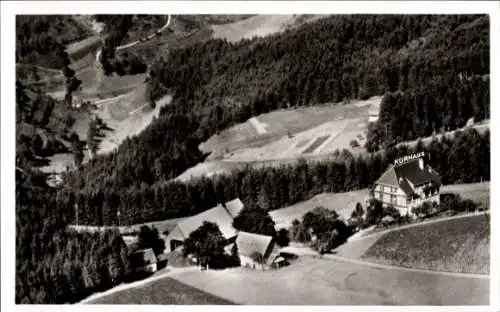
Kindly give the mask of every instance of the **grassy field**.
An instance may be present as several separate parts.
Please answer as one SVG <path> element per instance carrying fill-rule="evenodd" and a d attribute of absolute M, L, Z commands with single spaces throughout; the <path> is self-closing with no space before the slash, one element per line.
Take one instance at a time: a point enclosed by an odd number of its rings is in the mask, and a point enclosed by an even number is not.
<path fill-rule="evenodd" d="M 219 25 L 212 25 L 212 30 L 213 28 L 215 38 L 222 38 L 232 42 L 238 41 L 242 39 L 249 39 L 256 36 L 261 37 L 269 35 L 286 30 L 287 29 L 324 16 L 325 15 L 254 15 L 229 24 Z"/>
<path fill-rule="evenodd" d="M 248 270 L 241 268 L 219 271 L 214 270 L 183 273 L 172 277 L 182 282 L 217 296 L 240 304 L 263 305 L 376 305 L 486 305 L 489 300 L 489 280 L 448 276 L 398 270 L 383 269 L 326 259 L 303 257 L 290 266 L 277 270 L 263 271 Z"/>
<path fill-rule="evenodd" d="M 368 195 L 368 189 L 361 190 L 342 193 L 323 193 L 315 196 L 309 200 L 297 203 L 291 206 L 269 212 L 278 226 L 288 227 L 295 218 L 300 220 L 304 214 L 318 206 L 322 206 L 328 209 L 334 210 L 342 217 L 348 219 L 355 208 L 356 203 L 359 202 L 363 204 L 365 199 Z M 458 194 L 465 199 L 471 199 L 481 203 L 486 206 L 489 206 L 490 186 L 489 182 L 482 183 L 460 184 L 446 185 L 441 188 L 441 193 L 454 193 Z"/>
<path fill-rule="evenodd" d="M 269 212 L 278 227 L 289 227 L 294 219 L 301 220 L 303 215 L 307 212 L 312 210 L 316 207 L 321 206 L 331 210 L 335 210 L 342 218 L 349 218 L 357 202 L 363 203 L 365 198 L 368 196 L 368 192 L 367 188 L 362 190 L 342 193 L 323 193 L 315 196 L 309 200 L 301 202 L 291 206 Z"/>
<path fill-rule="evenodd" d="M 366 260 L 378 263 L 414 268 L 466 273 L 489 274 L 489 259 L 490 229 L 489 220 L 484 216 L 473 216 L 471 217 L 463 218 L 423 225 L 400 230 L 396 230 L 385 234 L 365 252 L 362 258 Z"/>
<path fill-rule="evenodd" d="M 332 153 L 337 149 L 342 150 L 343 148 L 354 151 L 350 146 L 350 141 L 356 138 L 362 146 L 365 140 L 360 140 L 358 136 L 364 138 L 371 107 L 379 104 L 381 97 L 374 97 L 364 101 L 360 101 L 347 105 L 343 105 L 339 103 L 318 105 L 313 107 L 302 107 L 294 109 L 283 109 L 264 114 L 225 130 L 218 135 L 212 137 L 200 145 L 200 149 L 205 152 L 211 152 L 209 159 L 221 159 L 235 161 L 248 161 L 272 159 L 286 159 L 299 157 L 321 136 L 329 135 L 328 139 L 320 146 L 311 151 L 315 155 Z M 259 132 L 255 126 L 256 120 L 265 129 L 265 133 Z M 289 132 L 293 137 L 288 136 Z"/>
<path fill-rule="evenodd" d="M 97 299 L 91 302 L 93 304 L 150 304 L 173 305 L 232 305 L 232 302 L 215 296 L 179 282 L 171 278 L 167 277 L 145 285 L 120 291 Z"/>

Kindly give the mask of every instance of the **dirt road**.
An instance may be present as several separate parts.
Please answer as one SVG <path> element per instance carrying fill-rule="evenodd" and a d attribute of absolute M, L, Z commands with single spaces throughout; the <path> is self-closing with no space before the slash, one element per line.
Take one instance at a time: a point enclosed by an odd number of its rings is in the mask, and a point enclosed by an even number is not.
<path fill-rule="evenodd" d="M 242 304 L 261 305 L 265 304 L 274 305 L 402 305 L 487 305 L 489 301 L 489 278 L 475 278 L 399 270 L 370 266 L 359 263 L 351 263 L 332 259 L 304 258 L 288 267 L 278 270 L 260 272 L 241 268 L 232 270 L 191 272 L 172 276 L 178 281 L 225 299 Z"/>

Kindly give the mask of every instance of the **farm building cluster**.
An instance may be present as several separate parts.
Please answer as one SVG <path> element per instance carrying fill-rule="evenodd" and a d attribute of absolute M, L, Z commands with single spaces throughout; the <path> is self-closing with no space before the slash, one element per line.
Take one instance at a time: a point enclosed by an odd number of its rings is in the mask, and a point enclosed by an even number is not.
<path fill-rule="evenodd" d="M 233 228 L 232 224 L 234 219 L 240 212 L 244 206 L 240 199 L 235 199 L 223 204 L 219 204 L 215 207 L 196 215 L 189 217 L 178 223 L 165 239 L 165 253 L 159 255 L 155 255 L 152 249 L 148 249 L 138 250 L 130 253 L 129 258 L 133 266 L 138 274 L 151 274 L 167 266 L 168 258 L 168 254 L 182 250 L 184 242 L 189 236 L 194 231 L 202 225 L 205 221 L 217 224 L 227 243 L 224 249 L 225 253 L 229 255 L 232 251 L 234 246 L 236 245 L 241 266 L 256 269 L 263 269 L 271 267 L 280 267 L 287 264 L 287 258 L 280 255 L 280 248 L 276 243 L 274 237 L 239 231 Z M 197 263 L 197 259 L 190 257 L 189 258 L 193 263 Z"/>
<path fill-rule="evenodd" d="M 274 237 L 235 230 L 233 226 L 233 221 L 240 213 L 245 205 L 237 198 L 231 201 L 219 204 L 212 208 L 196 215 L 187 218 L 177 223 L 165 240 L 166 254 L 182 250 L 185 241 L 191 233 L 203 225 L 205 221 L 217 224 L 226 244 L 224 250 L 227 255 L 231 255 L 232 251 L 236 248 L 241 266 L 257 269 L 286 266 L 296 253 L 287 251 L 290 247 L 280 247 L 276 242 Z M 373 193 L 368 199 L 374 198 L 380 201 L 384 207 L 392 206 L 398 210 L 401 215 L 416 215 L 412 209 L 426 202 L 439 204 L 440 188 L 442 184 L 439 174 L 427 164 L 425 164 L 423 155 L 415 155 L 411 157 L 396 160 L 374 184 Z M 155 272 L 166 265 L 165 254 L 156 257 L 151 250 L 143 250 L 138 252 L 137 257 L 142 260 L 141 270 L 147 272 Z M 197 259 L 190 257 L 190 261 L 197 264 Z"/>
<path fill-rule="evenodd" d="M 277 265 L 278 266 L 282 264 L 285 260 L 278 256 L 279 250 L 274 238 L 269 236 L 243 232 L 235 230 L 232 224 L 234 219 L 240 212 L 245 205 L 238 198 L 217 206 L 179 222 L 166 238 L 167 253 L 180 248 L 183 244 L 184 240 L 188 238 L 189 234 L 202 225 L 204 221 L 212 222 L 217 224 L 228 245 L 224 249 L 229 255 L 233 247 L 236 243 L 241 264 L 243 266 L 254 268 L 263 268 L 267 266 Z"/>

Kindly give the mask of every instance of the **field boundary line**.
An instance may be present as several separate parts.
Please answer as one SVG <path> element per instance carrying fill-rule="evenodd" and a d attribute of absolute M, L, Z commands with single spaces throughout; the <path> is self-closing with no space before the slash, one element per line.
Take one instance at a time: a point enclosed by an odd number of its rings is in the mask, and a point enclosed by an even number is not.
<path fill-rule="evenodd" d="M 450 272 L 420 269 L 410 268 L 392 265 L 380 264 L 363 260 L 352 259 L 339 256 L 335 255 L 323 255 L 323 258 L 360 265 L 376 268 L 390 270 L 395 270 L 420 273 L 456 277 L 468 278 L 483 279 L 489 280 L 490 279 L 489 275 L 485 274 L 461 273 Z"/>
<path fill-rule="evenodd" d="M 372 233 L 350 240 L 351 241 L 357 241 L 361 240 L 378 235 L 382 235 L 394 231 L 402 230 L 413 227 L 425 225 L 441 222 L 457 219 L 477 216 L 484 215 L 490 213 L 490 211 L 482 211 L 478 212 L 460 215 L 440 218 L 409 224 L 380 231 Z"/>
<path fill-rule="evenodd" d="M 145 285 L 152 282 L 159 280 L 163 278 L 172 277 L 177 274 L 194 271 L 198 271 L 201 269 L 198 267 L 178 268 L 174 268 L 170 267 L 167 271 L 161 274 L 154 276 L 141 280 L 130 283 L 125 284 L 121 284 L 114 287 L 105 291 L 93 294 L 77 303 L 75 304 L 85 304 L 95 300 L 109 295 L 117 292 Z"/>
<path fill-rule="evenodd" d="M 253 126 L 259 135 L 263 135 L 263 134 L 267 133 L 267 131 L 264 126 L 257 118 L 258 117 L 254 117 L 250 118 L 250 121 Z"/>

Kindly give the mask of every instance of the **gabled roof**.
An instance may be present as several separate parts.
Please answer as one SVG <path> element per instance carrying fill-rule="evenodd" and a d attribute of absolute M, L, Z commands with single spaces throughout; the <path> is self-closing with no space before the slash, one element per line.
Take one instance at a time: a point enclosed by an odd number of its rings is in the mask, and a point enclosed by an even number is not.
<path fill-rule="evenodd" d="M 172 233 L 168 235 L 167 240 L 171 237 L 174 237 L 174 231 L 175 233 L 177 228 L 185 239 L 186 238 L 206 221 L 216 223 L 223 235 L 227 239 L 236 236 L 236 230 L 233 228 L 232 223 L 235 216 L 238 215 L 243 207 L 243 203 L 238 199 L 225 203 L 227 210 L 223 205 L 219 204 L 215 207 L 201 213 L 185 219 L 177 224 L 176 228 Z"/>
<path fill-rule="evenodd" d="M 382 184 L 392 186 L 398 186 L 398 178 L 394 170 L 394 165 L 391 165 L 387 171 L 375 182 L 378 184 Z"/>
<path fill-rule="evenodd" d="M 250 257 L 255 252 L 260 253 L 264 257 L 264 261 L 269 256 L 270 248 L 273 243 L 273 238 L 274 237 L 239 231 L 236 240 L 236 244 L 238 249 L 238 253 L 243 256 Z"/>
<path fill-rule="evenodd" d="M 436 184 L 441 185 L 441 179 L 438 173 L 428 165 L 424 165 L 421 169 L 418 159 L 396 166 L 392 164 L 386 171 L 375 183 L 380 184 L 397 187 L 401 188 L 407 195 L 411 195 L 415 194 L 412 186 L 418 186 L 430 182 Z"/>
<path fill-rule="evenodd" d="M 225 206 L 226 208 L 233 218 L 237 216 L 241 211 L 244 205 L 243 204 L 239 198 L 237 198 L 235 199 L 225 203 Z"/>

